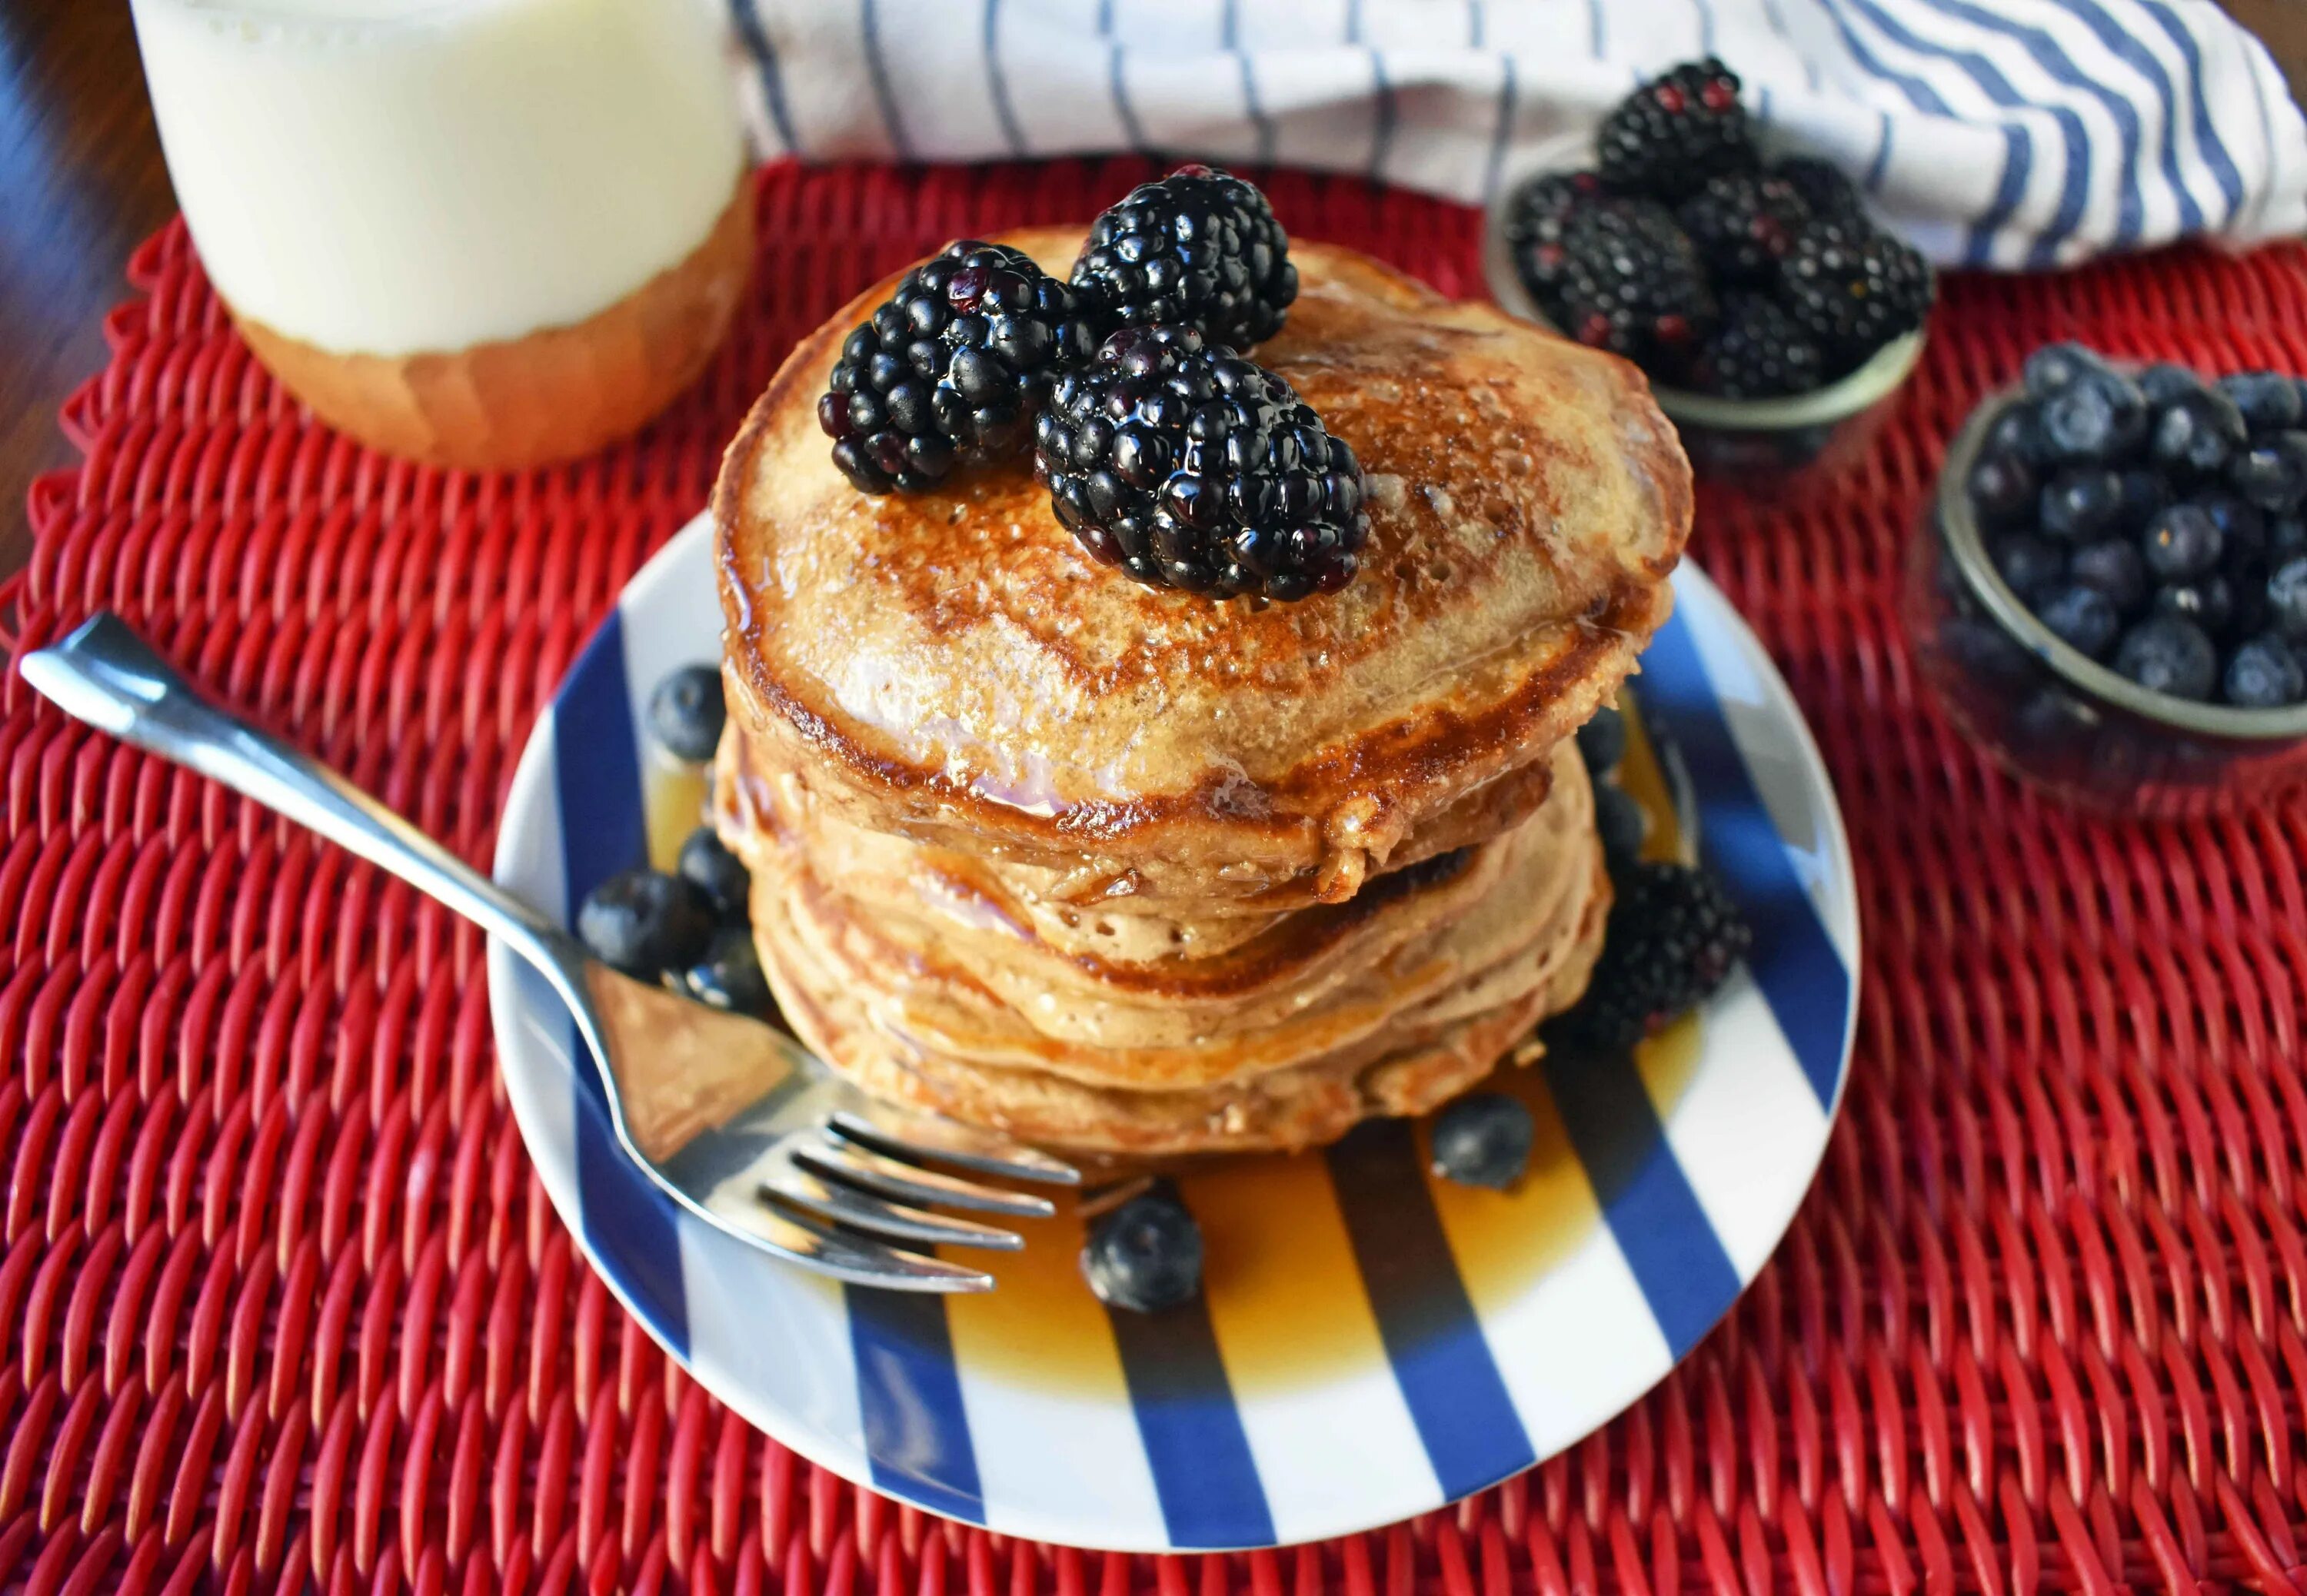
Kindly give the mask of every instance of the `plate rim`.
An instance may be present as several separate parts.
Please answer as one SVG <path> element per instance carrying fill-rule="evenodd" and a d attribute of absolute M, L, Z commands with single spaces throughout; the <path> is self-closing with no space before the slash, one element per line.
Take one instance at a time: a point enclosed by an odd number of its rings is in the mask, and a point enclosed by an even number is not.
<path fill-rule="evenodd" d="M 703 1389 L 774 1441 L 853 1485 L 969 1527 L 1083 1550 L 1153 1555 L 1257 1549 L 1248 1546 L 1205 1546 L 1101 1531 L 1096 1524 L 1017 1502 L 1004 1502 L 1000 1526 L 960 1518 L 874 1482 L 871 1455 L 822 1438 L 740 1380 L 723 1380 L 669 1341 L 649 1303 L 637 1300 L 615 1270 L 603 1266 L 587 1238 L 574 1171 L 542 1156 L 545 1079 L 529 1050 L 535 1044 L 520 1034 L 525 966 L 505 943 L 488 937 L 485 967 L 492 1034 L 517 1131 L 556 1217 L 596 1276 L 655 1344 Z M 1846 953 L 1848 983 L 1832 1097 L 1823 1107 L 1817 1154 L 1782 1216 L 1773 1216 L 1771 1245 L 1757 1272 L 1776 1254 L 1822 1167 L 1849 1084 L 1863 977 L 1862 926 L 1854 860 L 1840 800 L 1814 733 L 1774 660 L 1704 570 L 1685 555 L 1673 575 L 1679 607 L 1686 583 L 1713 618 L 1723 621 L 1741 659 L 1754 674 L 1762 702 L 1795 728 L 1794 746 L 1837 889 L 1829 897 L 1838 918 L 1827 926 L 1839 955 Z M 690 554 L 691 541 L 709 542 L 714 519 L 708 509 L 690 519 L 636 570 L 570 660 L 530 729 L 508 783 L 489 873 L 502 885 L 527 838 L 541 798 L 553 793 L 553 713 L 577 666 L 639 593 L 648 600 Z M 1685 1361 L 1669 1347 L 1664 1365 L 1574 1435 L 1565 1437 L 1533 1461 L 1436 1502 L 1377 1506 L 1366 1498 L 1345 1498 L 1334 1517 L 1292 1527 L 1292 1538 L 1269 1546 L 1298 1546 L 1382 1528 L 1487 1490 L 1574 1447 L 1647 1396 Z M 1745 1294 L 1753 1279 L 1745 1279 L 1692 1346 L 1704 1340 Z"/>

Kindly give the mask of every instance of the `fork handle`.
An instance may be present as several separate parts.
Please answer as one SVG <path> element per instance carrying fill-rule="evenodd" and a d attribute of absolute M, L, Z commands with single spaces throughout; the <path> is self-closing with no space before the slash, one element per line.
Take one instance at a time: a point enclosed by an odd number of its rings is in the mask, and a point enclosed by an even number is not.
<path fill-rule="evenodd" d="M 582 953 L 567 934 L 336 772 L 204 698 L 115 613 L 101 610 L 61 642 L 21 657 L 19 669 L 29 684 L 80 721 L 215 781 L 341 845 L 503 940 L 550 977 L 559 978 Z"/>

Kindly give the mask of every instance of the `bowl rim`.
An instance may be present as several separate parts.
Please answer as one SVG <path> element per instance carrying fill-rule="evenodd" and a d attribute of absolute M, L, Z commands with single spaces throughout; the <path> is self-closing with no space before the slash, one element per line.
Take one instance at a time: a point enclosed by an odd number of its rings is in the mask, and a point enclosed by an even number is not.
<path fill-rule="evenodd" d="M 1645 376 L 1659 407 L 1673 420 L 1728 431 L 1770 431 L 1836 423 L 1863 412 L 1900 388 L 1917 365 L 1927 337 L 1927 324 L 1891 341 L 1844 377 L 1807 393 L 1761 399 L 1734 399 L 1673 387 Z M 1567 132 L 1536 144 L 1486 208 L 1483 248 L 1485 278 L 1494 300 L 1506 311 L 1563 337 L 1568 337 L 1539 308 L 1516 271 L 1506 225 L 1514 195 L 1534 178 L 1550 172 L 1571 170 L 1591 164 L 1593 142 L 1589 132 Z"/>
<path fill-rule="evenodd" d="M 1937 535 L 1968 588 L 2001 628 L 2072 688 L 2144 720 L 2192 734 L 2250 742 L 2279 742 L 2307 737 L 2307 701 L 2277 710 L 2258 710 L 2181 699 L 2148 689 L 2093 660 L 2055 636 L 2006 584 L 1986 553 L 1984 536 L 1962 489 L 1993 422 L 2024 397 L 2023 388 L 2014 385 L 1991 391 L 1980 400 L 1950 444 L 1934 491 Z"/>

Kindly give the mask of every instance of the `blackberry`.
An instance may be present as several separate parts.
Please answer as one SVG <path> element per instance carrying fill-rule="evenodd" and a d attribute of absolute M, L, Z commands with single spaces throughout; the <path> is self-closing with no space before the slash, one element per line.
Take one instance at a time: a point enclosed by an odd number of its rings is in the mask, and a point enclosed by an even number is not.
<path fill-rule="evenodd" d="M 1780 177 L 1738 171 L 1716 176 L 1677 209 L 1677 219 L 1720 283 L 1764 283 L 1770 280 L 1812 214 L 1792 184 Z"/>
<path fill-rule="evenodd" d="M 1551 1037 L 1587 1050 L 1615 1051 L 1625 1048 L 1710 996 L 1752 946 L 1752 931 L 1739 909 L 1711 874 L 1678 863 L 1654 862 L 1637 865 L 1621 877 L 1606 927 L 1604 944 L 1583 999 L 1548 1027 Z"/>
<path fill-rule="evenodd" d="M 1672 200 L 1694 192 L 1710 177 L 1727 172 L 1754 169 L 1757 164 L 1747 118 L 1738 98 L 1741 81 L 1720 60 L 1710 57 L 1677 67 L 1635 90 L 1605 115 L 1597 135 L 1598 167 L 1604 180 L 1619 192 Z"/>
<path fill-rule="evenodd" d="M 1053 511 L 1092 556 L 1144 583 L 1224 598 L 1245 593 L 1287 602 L 1342 588 L 1353 576 L 1368 526 L 1361 471 L 1350 446 L 1332 435 L 1283 379 L 1223 348 L 1210 348 L 1191 329 L 1124 329 L 1107 338 L 1092 366 L 1063 377 L 1036 427 L 1036 474 L 1051 489 Z"/>
<path fill-rule="evenodd" d="M 1582 343 L 1612 351 L 1642 364 L 1677 363 L 1711 331 L 1716 312 L 1714 298 L 1695 251 L 1665 207 L 1649 201 L 1620 200 L 1594 206 L 1574 214 L 1564 234 L 1565 258 L 1560 299 L 1565 333 Z"/>
<path fill-rule="evenodd" d="M 1244 350 L 1277 334 L 1298 292 L 1298 272 L 1288 258 L 1288 239 L 1263 192 L 1239 177 L 1204 165 L 1187 165 L 1166 177 L 1141 184 L 1098 217 L 1071 271 L 1071 286 L 1092 301 L 1102 330 L 1155 324 L 1192 327 L 1210 342 Z"/>
<path fill-rule="evenodd" d="M 1931 269 L 1917 250 L 1888 234 L 1841 222 L 1815 222 L 1801 233 L 1783 263 L 1781 297 L 1797 322 L 1820 344 L 1832 374 L 1850 371 L 1893 339 L 1921 326 L 1934 293 Z"/>
<path fill-rule="evenodd" d="M 1086 359 L 1093 341 L 1071 290 L 1016 250 L 965 239 L 905 275 L 890 298 L 845 339 L 817 410 L 819 426 L 834 441 L 832 459 L 861 492 L 917 491 L 936 486 L 962 461 L 1003 455 L 1022 442 L 1058 369 Z"/>
<path fill-rule="evenodd" d="M 1574 213 L 1603 196 L 1601 180 L 1591 172 L 1542 174 L 1520 188 L 1509 201 L 1506 233 L 1515 268 L 1525 286 L 1549 316 L 1554 313 L 1566 259 L 1563 235 Z"/>
<path fill-rule="evenodd" d="M 1842 169 L 1820 158 L 1797 156 L 1782 158 L 1771 168 L 1771 175 L 1792 187 L 1812 217 L 1819 219 L 1864 222 L 1864 204 L 1857 187 Z"/>
<path fill-rule="evenodd" d="M 1733 294 L 1724 302 L 1716 330 L 1701 346 L 1692 363 L 1690 380 L 1699 390 L 1733 398 L 1748 399 L 1799 394 L 1818 388 L 1823 380 L 1824 362 L 1819 348 L 1783 307 L 1762 294 Z"/>

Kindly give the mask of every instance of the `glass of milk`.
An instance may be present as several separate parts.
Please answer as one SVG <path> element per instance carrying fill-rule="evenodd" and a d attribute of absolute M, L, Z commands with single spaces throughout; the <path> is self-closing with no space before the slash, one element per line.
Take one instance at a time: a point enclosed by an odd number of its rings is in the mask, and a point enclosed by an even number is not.
<path fill-rule="evenodd" d="M 262 361 L 325 421 L 380 449 L 432 463 L 482 469 L 528 465 L 586 452 L 640 426 L 695 376 L 719 341 L 745 288 L 753 242 L 750 183 L 724 32 L 709 0 L 133 0 L 135 27 L 170 176 L 207 274 Z"/>

